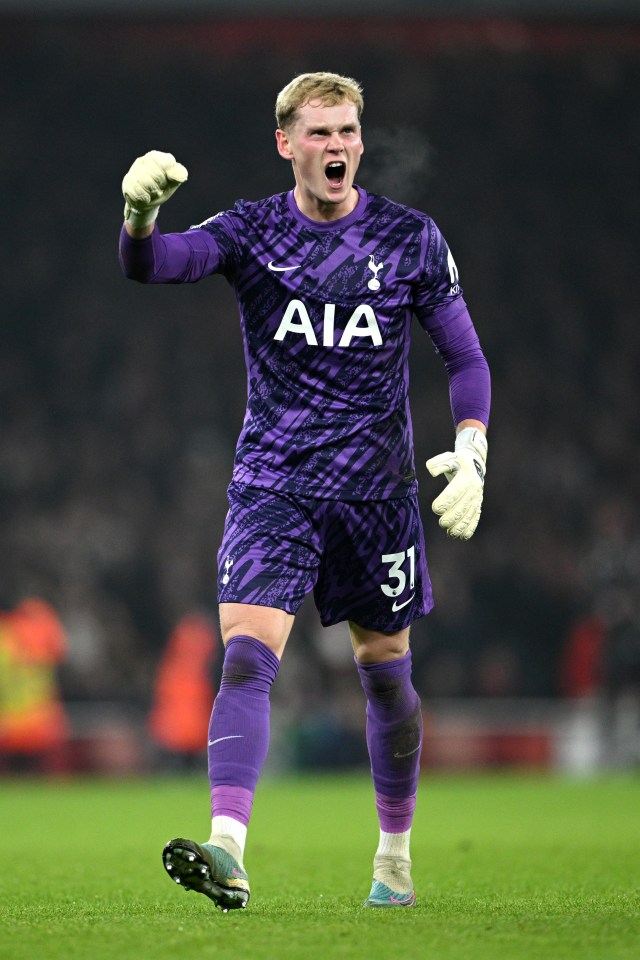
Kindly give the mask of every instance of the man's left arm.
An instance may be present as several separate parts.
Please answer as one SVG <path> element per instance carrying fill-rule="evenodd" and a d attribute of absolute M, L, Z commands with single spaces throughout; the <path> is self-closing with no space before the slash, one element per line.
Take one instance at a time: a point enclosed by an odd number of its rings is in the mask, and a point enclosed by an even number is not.
<path fill-rule="evenodd" d="M 432 476 L 445 475 L 447 486 L 433 502 L 432 508 L 439 517 L 439 524 L 452 538 L 469 539 L 476 530 L 481 514 L 487 458 L 487 442 L 486 435 L 489 418 L 491 389 L 489 368 L 464 300 L 460 297 L 441 307 L 421 321 L 443 359 L 449 379 L 451 406 L 456 429 L 455 449 L 428 459 L 426 466 Z"/>

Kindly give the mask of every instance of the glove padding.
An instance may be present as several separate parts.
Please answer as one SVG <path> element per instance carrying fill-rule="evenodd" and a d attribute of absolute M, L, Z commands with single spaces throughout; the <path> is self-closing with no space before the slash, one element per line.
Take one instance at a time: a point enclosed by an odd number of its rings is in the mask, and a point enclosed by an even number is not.
<path fill-rule="evenodd" d="M 479 521 L 482 503 L 487 453 L 487 440 L 482 432 L 474 428 L 465 428 L 457 435 L 455 443 L 455 452 L 446 452 L 429 459 L 425 465 L 433 477 L 444 474 L 448 482 L 447 488 L 433 501 L 432 509 L 440 517 L 439 524 L 449 536 L 468 540 L 475 531 Z"/>
<path fill-rule="evenodd" d="M 122 190 L 125 200 L 124 218 L 133 228 L 141 228 L 154 223 L 160 206 L 168 200 L 183 182 L 188 179 L 188 171 L 183 165 L 177 162 L 172 154 L 153 150 L 136 159 L 122 181 Z"/>

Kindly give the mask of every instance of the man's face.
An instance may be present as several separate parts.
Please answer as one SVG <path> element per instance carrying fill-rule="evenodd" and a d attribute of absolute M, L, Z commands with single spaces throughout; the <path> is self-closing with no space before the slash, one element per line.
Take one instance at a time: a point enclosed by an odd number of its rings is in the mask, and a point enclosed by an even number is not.
<path fill-rule="evenodd" d="M 312 100 L 299 109 L 294 123 L 288 131 L 278 130 L 276 134 L 279 153 L 285 158 L 292 161 L 296 183 L 295 197 L 301 211 L 313 219 L 332 220 L 344 216 L 354 208 L 357 200 L 353 184 L 363 150 L 356 106 L 349 101 L 333 106 L 324 106 L 320 100 Z"/>

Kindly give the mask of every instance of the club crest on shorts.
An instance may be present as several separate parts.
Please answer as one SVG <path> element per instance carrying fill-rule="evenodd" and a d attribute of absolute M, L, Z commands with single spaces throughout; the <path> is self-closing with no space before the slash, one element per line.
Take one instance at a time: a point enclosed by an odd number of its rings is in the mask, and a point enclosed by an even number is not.
<path fill-rule="evenodd" d="M 224 564 L 225 572 L 222 578 L 222 583 L 225 585 L 229 583 L 230 577 L 231 568 L 234 562 L 233 558 L 229 555 L 225 560 Z"/>

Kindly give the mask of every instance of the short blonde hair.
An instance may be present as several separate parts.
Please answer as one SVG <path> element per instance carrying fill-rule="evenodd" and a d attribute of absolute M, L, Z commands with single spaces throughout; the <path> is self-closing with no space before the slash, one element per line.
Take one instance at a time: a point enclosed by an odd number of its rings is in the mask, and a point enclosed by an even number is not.
<path fill-rule="evenodd" d="M 287 131 L 295 122 L 298 109 L 312 100 L 321 100 L 325 106 L 334 106 L 346 101 L 354 104 L 357 110 L 358 120 L 360 120 L 364 105 L 361 86 L 355 79 L 328 72 L 317 72 L 298 75 L 282 89 L 277 98 L 275 111 L 278 128 Z"/>

